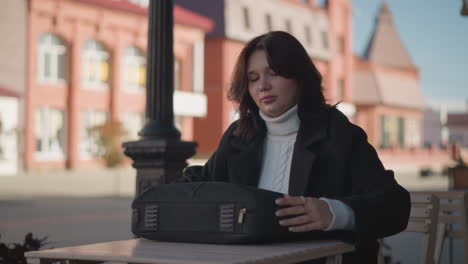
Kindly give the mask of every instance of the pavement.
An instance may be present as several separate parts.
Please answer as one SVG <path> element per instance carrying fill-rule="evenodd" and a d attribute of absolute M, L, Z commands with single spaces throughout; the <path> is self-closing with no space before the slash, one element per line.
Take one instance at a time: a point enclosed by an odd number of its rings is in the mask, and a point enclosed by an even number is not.
<path fill-rule="evenodd" d="M 76 197 L 133 196 L 135 192 L 135 185 L 136 171 L 130 167 L 124 167 L 116 169 L 90 169 L 68 170 L 61 170 L 39 171 L 23 173 L 16 175 L 0 177 L 0 200 L 11 199 L 28 199 L 40 197 L 61 196 Z"/>
<path fill-rule="evenodd" d="M 46 197 L 111 197 L 133 197 L 135 193 L 136 174 L 136 170 L 129 165 L 124 167 L 114 168 L 97 168 L 64 170 L 64 169 L 37 170 L 19 173 L 15 175 L 0 176 L 0 200 L 13 199 L 28 199 Z M 197 165 L 204 164 L 206 160 L 194 159 L 188 160 L 189 165 Z"/>
<path fill-rule="evenodd" d="M 133 197 L 135 193 L 136 170 L 129 166 L 113 169 L 86 169 L 64 170 L 47 170 L 27 172 L 9 176 L 0 176 L 0 200 L 9 199 L 29 199 L 37 197 L 65 196 L 72 197 Z M 449 185 L 448 177 L 440 174 L 436 174 L 422 178 L 417 171 L 403 170 L 395 172 L 395 177 L 398 182 L 410 191 L 433 190 L 447 190 Z M 190 160 L 188 164 L 203 164 L 205 160 Z"/>

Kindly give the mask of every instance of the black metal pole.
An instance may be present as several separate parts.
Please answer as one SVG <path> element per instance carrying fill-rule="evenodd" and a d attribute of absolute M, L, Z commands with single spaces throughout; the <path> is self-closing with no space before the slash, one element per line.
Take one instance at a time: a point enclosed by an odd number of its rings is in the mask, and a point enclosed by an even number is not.
<path fill-rule="evenodd" d="M 149 17 L 147 59 L 147 89 L 146 112 L 146 123 L 139 133 L 141 140 L 123 143 L 125 154 L 133 160 L 133 167 L 137 170 L 136 185 L 136 196 L 153 186 L 173 182 L 182 176 L 182 171 L 187 165 L 187 159 L 194 155 L 197 144 L 180 140 L 180 133 L 176 128 L 174 124 L 173 101 L 174 64 L 173 43 L 173 0 L 150 0 L 149 9 Z"/>
<path fill-rule="evenodd" d="M 149 9 L 147 72 L 147 82 L 146 86 L 147 90 L 146 107 L 146 123 L 140 132 L 141 138 L 153 138 L 157 137 L 172 138 L 180 138 L 180 133 L 176 128 L 174 124 L 173 104 L 174 76 L 173 30 L 174 21 L 173 16 L 173 0 L 150 0 Z"/>

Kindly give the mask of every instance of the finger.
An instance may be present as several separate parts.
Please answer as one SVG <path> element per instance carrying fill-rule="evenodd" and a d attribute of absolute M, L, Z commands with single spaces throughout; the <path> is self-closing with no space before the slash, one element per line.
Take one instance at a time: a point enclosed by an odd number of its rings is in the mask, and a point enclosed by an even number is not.
<path fill-rule="evenodd" d="M 303 224 L 305 225 L 293 226 L 289 227 L 288 230 L 292 232 L 307 232 L 315 230 L 321 230 L 323 229 L 321 223 L 319 222 L 311 222 L 313 223 Z"/>
<path fill-rule="evenodd" d="M 310 222 L 310 217 L 309 219 L 308 215 L 302 215 L 300 216 L 286 219 L 279 221 L 279 224 L 282 226 L 297 226 L 306 224 Z"/>
<path fill-rule="evenodd" d="M 306 201 L 306 199 L 305 197 L 297 196 L 290 196 L 286 195 L 283 198 L 279 198 L 275 201 L 277 205 L 284 206 L 290 205 L 291 206 L 300 205 L 304 205 Z"/>
<path fill-rule="evenodd" d="M 275 212 L 276 216 L 281 216 L 298 215 L 303 214 L 305 213 L 305 209 L 304 206 L 300 205 L 301 206 L 294 206 L 286 208 L 285 208 L 278 210 Z"/>

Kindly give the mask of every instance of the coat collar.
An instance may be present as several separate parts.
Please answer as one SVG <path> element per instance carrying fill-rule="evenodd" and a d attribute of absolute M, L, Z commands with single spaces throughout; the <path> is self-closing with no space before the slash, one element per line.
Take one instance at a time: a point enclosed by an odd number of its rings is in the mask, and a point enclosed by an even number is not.
<path fill-rule="evenodd" d="M 315 175 L 312 175 L 311 171 L 317 157 L 318 143 L 326 138 L 328 129 L 328 110 L 321 115 L 314 117 L 310 117 L 301 122 L 294 148 L 291 166 L 289 182 L 289 195 L 298 196 L 304 195 L 309 183 Z"/>
<path fill-rule="evenodd" d="M 301 123 L 294 148 L 291 167 L 289 183 L 289 195 L 304 195 L 310 180 L 311 174 L 311 170 L 315 162 L 317 154 L 317 143 L 325 139 L 328 131 L 329 111 L 325 111 L 320 115 L 306 118 L 305 120 L 301 120 Z M 262 130 L 260 134 L 251 141 L 247 142 L 242 141 L 239 137 L 232 135 L 230 140 L 231 146 L 239 151 L 238 155 L 233 156 L 229 161 L 231 180 L 235 183 L 245 184 L 253 186 L 257 186 L 258 184 L 263 156 L 263 147 L 266 131 Z"/>
<path fill-rule="evenodd" d="M 265 131 L 262 131 L 259 135 L 249 142 L 242 141 L 239 137 L 232 135 L 230 142 L 232 147 L 238 151 L 238 155 L 233 155 L 228 161 L 229 172 L 230 180 L 233 183 L 244 184 L 252 186 L 257 186 L 259 179 L 263 155 L 263 144 L 265 136 Z"/>

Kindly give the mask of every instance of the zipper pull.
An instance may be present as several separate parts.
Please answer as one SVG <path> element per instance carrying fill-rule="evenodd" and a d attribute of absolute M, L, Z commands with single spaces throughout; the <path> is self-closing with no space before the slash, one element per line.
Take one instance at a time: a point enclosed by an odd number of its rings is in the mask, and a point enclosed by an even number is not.
<path fill-rule="evenodd" d="M 246 212 L 246 208 L 243 208 L 239 211 L 238 222 L 240 224 L 244 223 L 243 222 L 244 216 L 245 215 L 247 211 Z"/>

